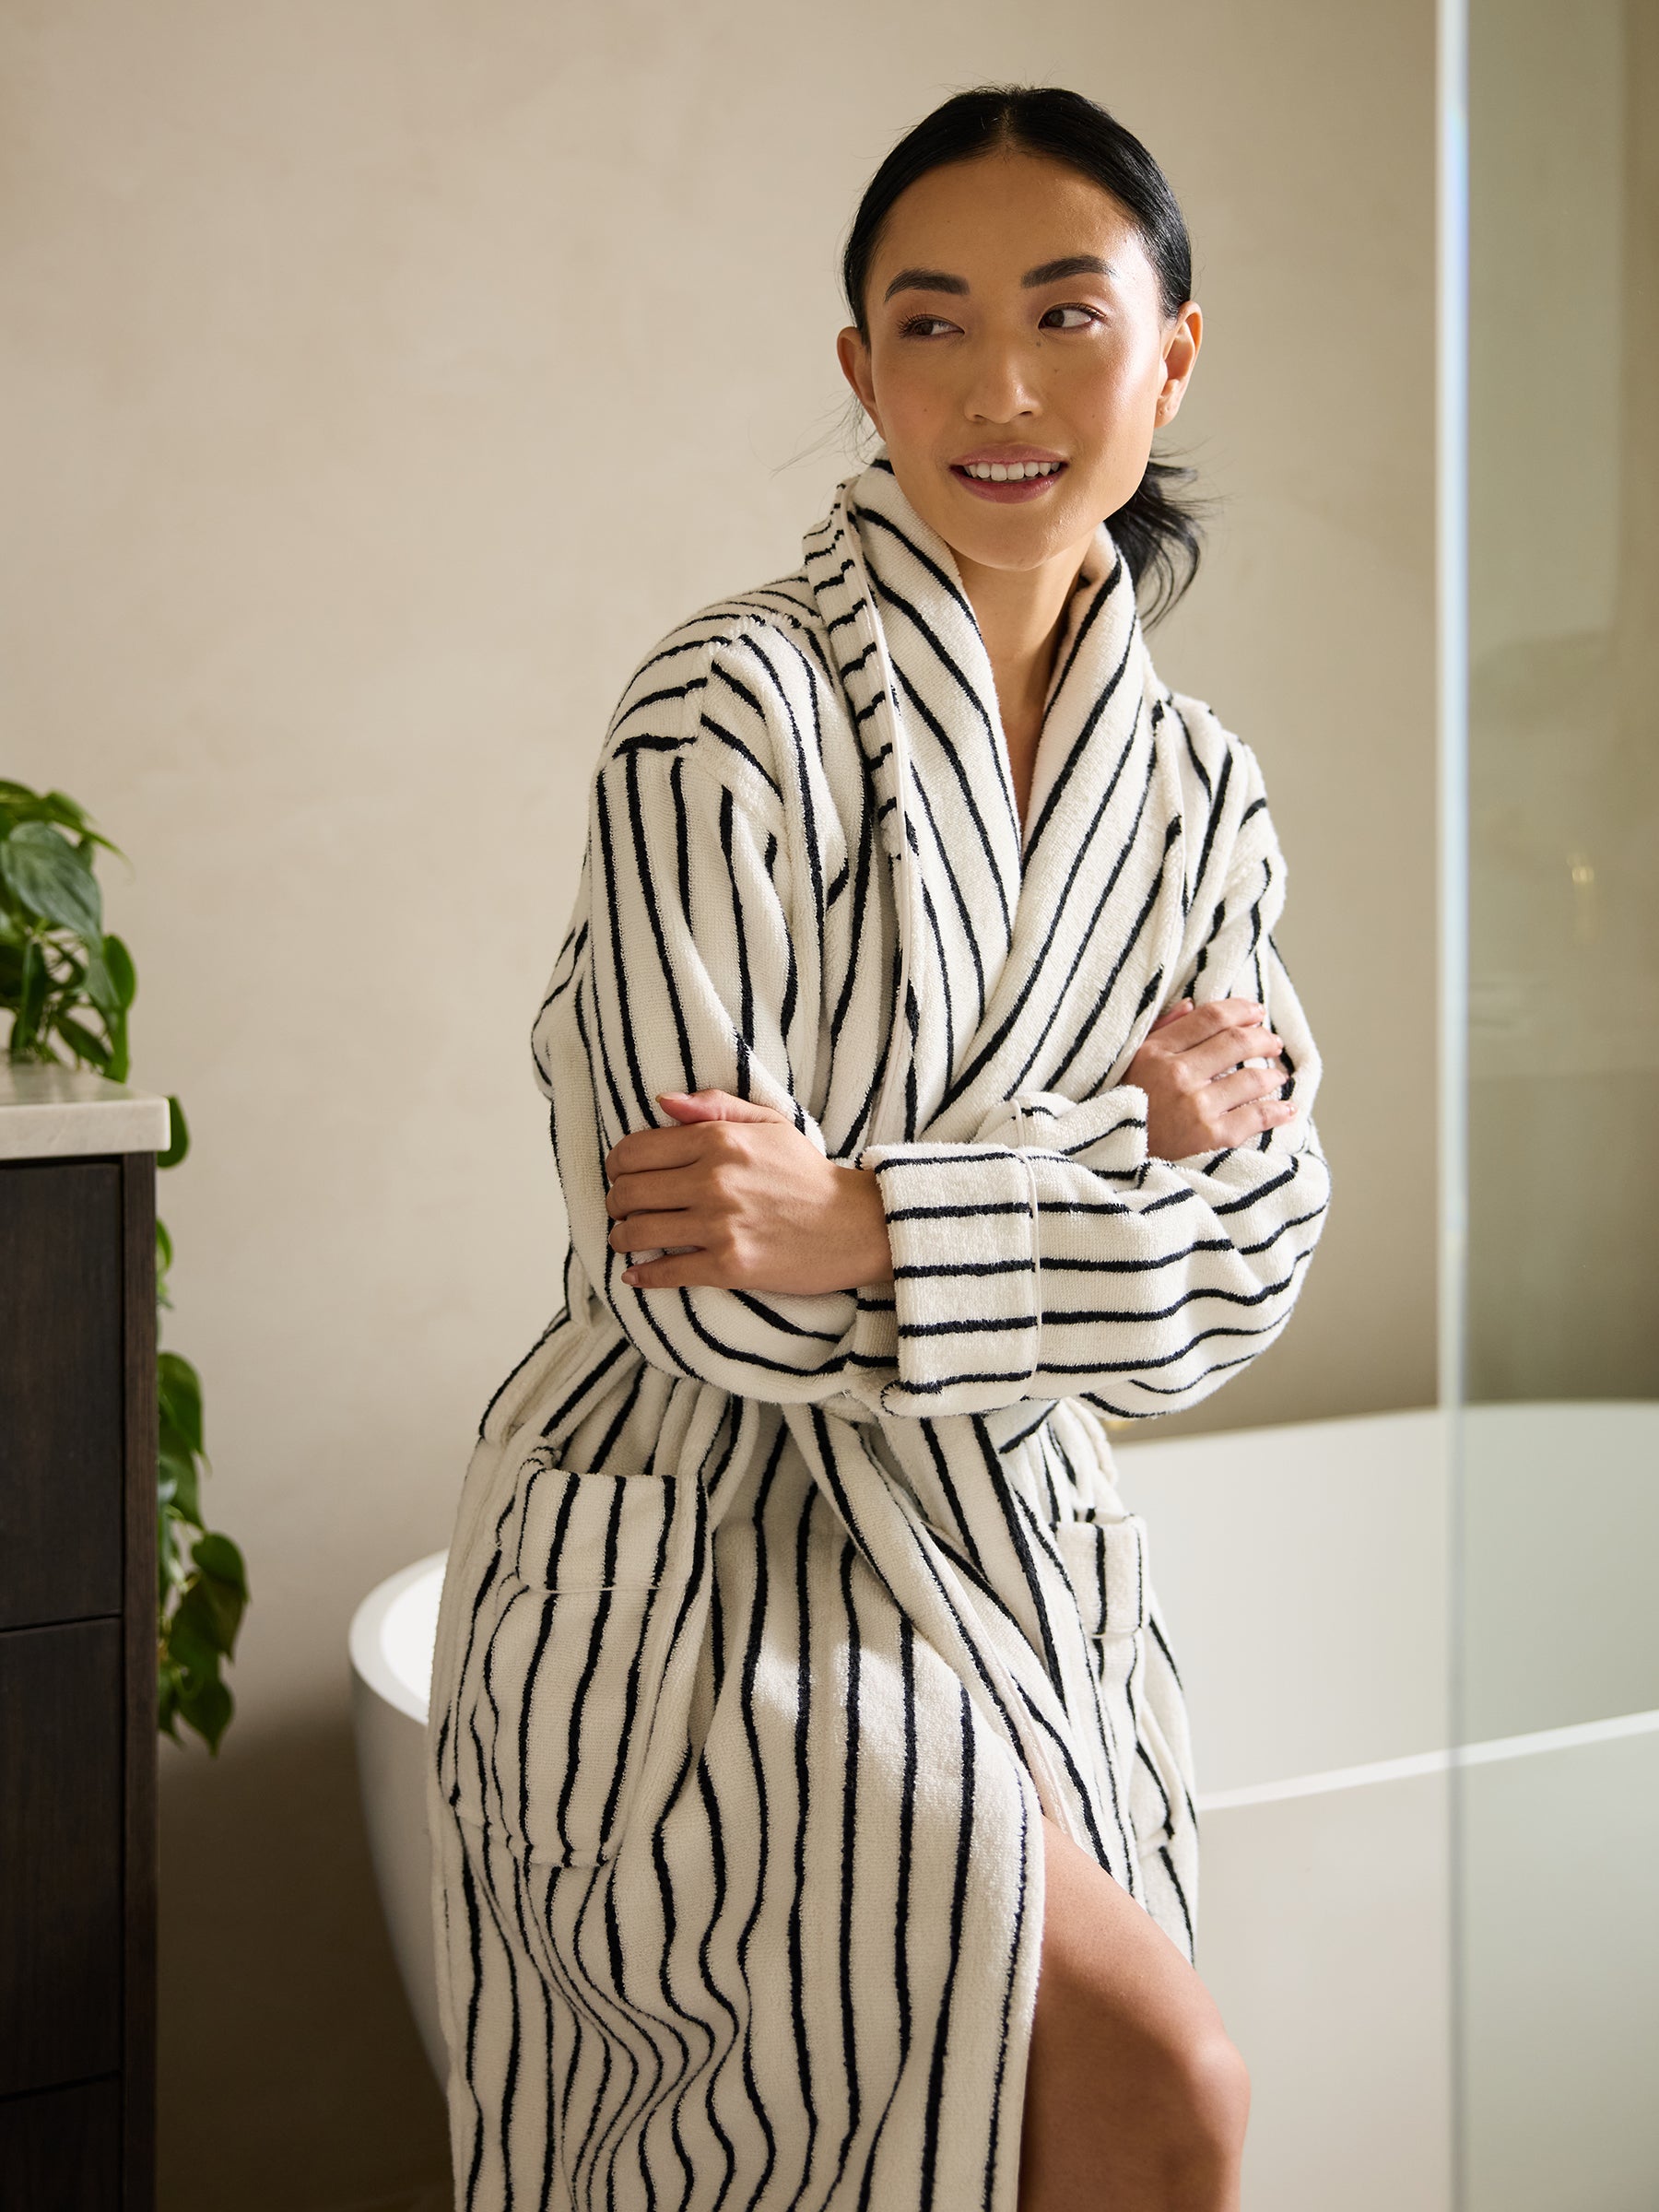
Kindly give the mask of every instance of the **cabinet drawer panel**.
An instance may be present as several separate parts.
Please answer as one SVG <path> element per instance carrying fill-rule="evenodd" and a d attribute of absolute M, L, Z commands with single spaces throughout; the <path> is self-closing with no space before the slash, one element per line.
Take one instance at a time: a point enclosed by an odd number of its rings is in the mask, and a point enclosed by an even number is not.
<path fill-rule="evenodd" d="M 0 2100 L 0 2206 L 28 2212 L 117 2212 L 120 2206 L 120 2093 L 118 2082 L 111 2079 Z"/>
<path fill-rule="evenodd" d="M 0 1629 L 118 1612 L 121 1606 L 124 1438 L 122 1356 L 121 1171 L 102 1160 L 18 1164 L 0 1167 Z"/>
<path fill-rule="evenodd" d="M 121 2061 L 123 1639 L 118 1620 L 0 1633 L 0 2096 L 114 2072 Z"/>

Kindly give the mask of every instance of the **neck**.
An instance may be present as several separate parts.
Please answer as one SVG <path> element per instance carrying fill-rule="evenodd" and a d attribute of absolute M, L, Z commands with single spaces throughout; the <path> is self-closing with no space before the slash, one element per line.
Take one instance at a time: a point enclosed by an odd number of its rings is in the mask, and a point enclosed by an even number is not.
<path fill-rule="evenodd" d="M 1003 728 L 1022 818 L 1065 608 L 1088 550 L 1088 544 L 1067 549 L 1032 569 L 1010 570 L 983 567 L 956 553 L 958 568 L 990 660 Z"/>

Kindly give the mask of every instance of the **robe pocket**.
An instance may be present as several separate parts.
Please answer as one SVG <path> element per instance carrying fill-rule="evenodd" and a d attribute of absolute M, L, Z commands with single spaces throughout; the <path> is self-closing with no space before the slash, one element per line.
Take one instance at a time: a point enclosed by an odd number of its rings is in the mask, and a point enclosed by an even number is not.
<path fill-rule="evenodd" d="M 1077 1603 L 1082 1628 L 1090 1643 L 1106 1721 L 1125 1757 L 1135 1738 L 1135 1724 L 1132 1690 L 1148 1613 L 1145 1523 L 1137 1515 L 1108 1520 L 1083 1519 L 1060 1524 L 1053 1534 Z"/>
<path fill-rule="evenodd" d="M 522 1466 L 483 1588 L 471 1649 L 457 1694 L 453 1805 L 458 1816 L 500 1832 L 524 1860 L 559 1866 L 596 1866 L 616 1855 L 646 1759 L 677 1617 L 694 1569 L 701 1486 L 684 1477 L 571 1472 L 539 1449 Z"/>
<path fill-rule="evenodd" d="M 1059 1550 L 1077 1596 L 1085 1633 L 1096 1638 L 1129 1637 L 1147 1627 L 1148 1600 L 1145 1523 L 1141 1516 L 1132 1514 L 1108 1521 L 1083 1519 L 1059 1524 L 1054 1533 Z"/>

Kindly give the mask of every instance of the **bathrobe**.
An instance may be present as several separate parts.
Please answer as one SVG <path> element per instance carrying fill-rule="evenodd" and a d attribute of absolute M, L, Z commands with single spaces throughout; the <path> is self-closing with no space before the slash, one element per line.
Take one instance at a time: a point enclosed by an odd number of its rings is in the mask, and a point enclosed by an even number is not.
<path fill-rule="evenodd" d="M 602 746 L 575 907 L 533 1035 L 570 1229 L 562 1307 L 488 1407 L 462 1492 L 438 1628 L 429 1773 L 437 1941 L 457 2206 L 767 2212 L 1012 2212 L 1042 1919 L 1042 1814 L 1083 1845 L 1191 1957 L 1198 1881 L 1192 1759 L 1180 1683 L 1150 1576 L 1147 1530 L 1115 1491 L 1107 1424 L 1192 1406 L 1269 1346 L 1286 1324 L 1326 1207 L 1327 1176 L 1310 1118 L 1319 1061 L 1273 938 L 1286 877 L 1253 751 L 1153 672 L 1124 558 L 1101 526 L 1067 606 L 1022 828 L 986 653 L 948 547 L 912 510 L 884 454 L 842 485 L 794 573 L 693 616 L 641 662 Z M 827 1157 L 875 1170 L 892 1247 L 893 1281 L 821 1295 L 629 1287 L 609 1235 L 604 1157 L 627 1132 L 670 1122 L 654 1094 L 714 1086 L 780 1110 Z M 1283 1040 L 1293 1119 L 1233 1148 L 1170 1162 L 1147 1155 L 1146 1094 L 1124 1073 L 1169 1001 L 1255 996 Z"/>

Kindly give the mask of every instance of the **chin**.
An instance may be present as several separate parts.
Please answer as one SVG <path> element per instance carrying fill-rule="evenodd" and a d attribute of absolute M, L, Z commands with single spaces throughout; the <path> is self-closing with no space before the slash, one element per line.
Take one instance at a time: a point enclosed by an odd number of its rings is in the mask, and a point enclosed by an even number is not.
<path fill-rule="evenodd" d="M 1016 571 L 1035 569 L 1091 536 L 1104 510 L 1092 512 L 1089 506 L 1074 499 L 1065 508 L 1042 515 L 1016 510 L 960 512 L 964 501 L 952 501 L 949 514 L 927 517 L 953 549 L 982 567 Z"/>

